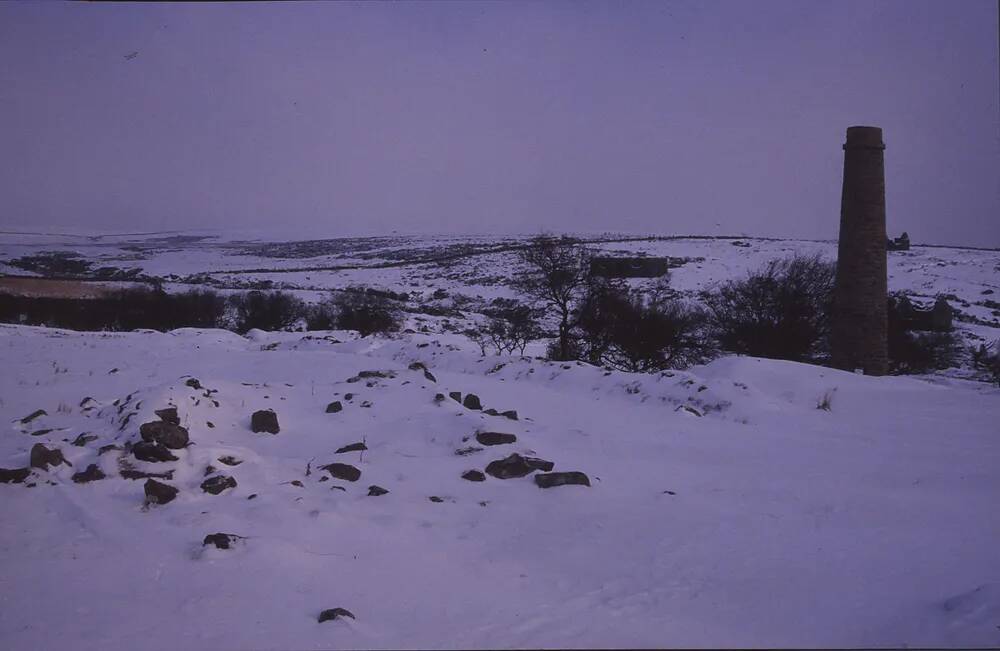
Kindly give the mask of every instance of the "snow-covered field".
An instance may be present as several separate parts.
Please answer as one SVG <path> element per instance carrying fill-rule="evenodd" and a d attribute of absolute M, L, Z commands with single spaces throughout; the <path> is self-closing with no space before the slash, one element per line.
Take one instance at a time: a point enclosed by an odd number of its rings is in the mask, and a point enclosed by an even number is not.
<path fill-rule="evenodd" d="M 68 464 L 33 470 L 20 483 L 0 484 L 0 649 L 196 649 L 730 646 L 1000 646 L 1000 389 L 949 374 L 874 378 L 789 362 L 730 356 L 683 372 L 636 375 L 526 357 L 488 356 L 437 320 L 411 312 L 408 326 L 431 330 L 363 340 L 348 332 L 277 333 L 208 331 L 86 333 L 0 324 L 0 423 L 0 469 L 27 468 L 34 444 L 60 450 Z M 501 250 L 439 262 L 404 263 L 453 246 L 496 247 L 518 240 L 397 238 L 334 243 L 331 254 L 269 258 L 246 242 L 2 235 L 0 262 L 48 251 L 73 251 L 86 260 L 177 280 L 206 273 L 221 285 L 268 278 L 310 296 L 356 283 L 411 293 L 414 304 L 429 303 L 436 288 L 464 297 L 463 310 L 512 294 L 505 284 L 517 268 L 513 252 Z M 968 319 L 956 323 L 970 342 L 1000 338 L 993 289 L 1000 291 L 1000 255 L 994 251 L 920 247 L 890 256 L 890 286 L 928 299 L 945 293 Z M 691 258 L 671 273 L 670 286 L 687 295 L 791 252 L 836 254 L 833 243 L 687 239 L 594 243 L 597 249 Z M 538 488 L 534 476 L 468 481 L 461 476 L 516 453 L 553 462 L 555 472 L 584 472 L 591 484 Z M 169 451 L 177 460 L 151 463 L 135 459 L 140 427 L 173 405 L 191 445 Z M 145 505 L 143 473 L 168 474 L 158 480 L 180 491 L 171 503 Z M 251 414 L 269 408 L 277 414 L 280 433 L 252 432 Z M 226 274 L 224 270 L 354 266 L 352 269 Z M 486 446 L 476 441 L 482 431 L 516 435 L 514 443 Z M 468 408 L 448 396 L 452 391 L 479 396 L 484 410 Z M 331 462 L 359 469 L 356 482 L 332 477 Z M 235 534 L 230 550 L 202 543 L 214 533 Z M 319 613 L 339 606 L 356 616 L 318 623 Z M 225 489 L 215 495 L 201 489 L 207 479 Z M 517 420 L 484 412 L 516 410 Z M 366 451 L 336 452 L 361 441 Z M 104 479 L 74 482 L 77 472 Z"/>
<path fill-rule="evenodd" d="M 684 372 L 641 376 L 524 358 L 483 358 L 458 336 L 406 335 L 397 339 L 359 340 L 344 332 L 235 335 L 220 331 L 102 334 L 3 325 L 0 329 L 2 415 L 8 429 L 0 441 L 0 467 L 24 467 L 34 443 L 60 449 L 70 464 L 34 471 L 24 484 L 0 485 L 4 514 L 0 524 L 0 639 L 4 648 L 132 649 L 603 646 L 964 646 L 1000 644 L 999 391 L 984 384 L 954 379 L 872 378 L 794 363 L 730 357 Z M 469 482 L 461 475 L 515 452 L 552 461 L 556 471 L 582 471 L 592 485 L 540 489 L 527 477 Z M 192 441 L 169 462 L 140 462 L 123 450 L 99 448 L 139 441 L 138 427 L 172 404 Z M 144 506 L 143 480 L 123 479 L 120 471 L 170 472 L 179 496 L 169 504 Z M 518 421 L 434 399 L 452 391 L 477 394 L 485 408 L 517 411 Z M 251 432 L 250 413 L 271 407 L 279 417 L 279 434 Z M 354 465 L 362 474 L 356 482 L 334 479 L 319 467 L 336 462 Z M 238 484 L 216 496 L 202 491 L 205 476 L 230 475 Z M 516 443 L 485 447 L 476 443 L 477 430 L 515 434 Z M 221 532 L 242 536 L 229 551 L 202 545 L 205 535 Z M 344 607 L 357 618 L 317 623 L 321 610 Z M 70 478 L 95 463 L 107 478 L 84 484 Z M 336 449 L 362 440 L 367 451 L 336 454 Z M 833 399 L 830 412 L 816 408 L 825 395 Z M 388 495 L 368 496 L 371 484 L 386 488 Z M 390 372 L 351 381 L 363 370 Z M 343 411 L 325 413 L 335 399 Z"/>

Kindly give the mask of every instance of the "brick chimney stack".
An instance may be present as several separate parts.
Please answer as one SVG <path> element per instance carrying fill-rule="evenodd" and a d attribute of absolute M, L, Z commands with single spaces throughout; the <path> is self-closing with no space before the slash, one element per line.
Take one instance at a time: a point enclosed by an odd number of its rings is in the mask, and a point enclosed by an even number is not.
<path fill-rule="evenodd" d="M 831 326 L 831 360 L 834 367 L 849 370 L 862 369 L 866 375 L 884 375 L 888 369 L 887 346 L 887 283 L 884 150 L 881 127 L 853 126 L 848 128 L 844 152 L 843 186 L 833 316 Z"/>

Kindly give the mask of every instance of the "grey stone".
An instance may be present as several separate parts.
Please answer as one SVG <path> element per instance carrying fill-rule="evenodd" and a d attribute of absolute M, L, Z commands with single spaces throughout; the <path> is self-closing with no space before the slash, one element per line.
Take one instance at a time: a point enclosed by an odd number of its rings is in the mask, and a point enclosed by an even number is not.
<path fill-rule="evenodd" d="M 221 533 L 215 533 L 213 534 L 206 535 L 203 541 L 203 546 L 213 545 L 217 548 L 223 550 L 229 550 L 238 541 L 243 539 L 244 537 L 233 534 Z"/>
<path fill-rule="evenodd" d="M 485 469 L 486 473 L 499 479 L 505 479 L 523 477 L 536 470 L 547 472 L 551 471 L 555 465 L 551 462 L 531 457 L 524 457 L 515 453 L 503 459 L 491 462 Z"/>
<path fill-rule="evenodd" d="M 254 412 L 251 417 L 251 428 L 253 432 L 258 433 L 265 432 L 273 434 L 279 433 L 280 429 L 276 413 L 272 410 L 268 409 Z"/>
<path fill-rule="evenodd" d="M 222 475 L 218 475 L 210 478 L 202 482 L 200 486 L 203 491 L 214 495 L 218 495 L 227 489 L 236 487 L 238 485 L 234 477 Z"/>
<path fill-rule="evenodd" d="M 178 493 L 178 489 L 172 486 L 158 482 L 153 479 L 148 479 L 144 485 L 145 496 L 148 503 L 163 505 L 168 503 L 174 500 Z"/>
<path fill-rule="evenodd" d="M 575 471 L 569 472 L 557 472 L 541 474 L 536 474 L 534 477 L 535 484 L 541 488 L 548 488 L 566 485 L 579 485 L 590 486 L 591 484 L 587 475 L 581 472 Z"/>
<path fill-rule="evenodd" d="M 161 421 L 175 425 L 180 425 L 180 420 L 175 406 L 171 406 L 166 408 L 154 411 L 154 414 L 159 417 Z"/>
<path fill-rule="evenodd" d="M 368 496 L 379 496 L 384 495 L 389 493 L 388 490 L 376 485 L 369 486 Z"/>
<path fill-rule="evenodd" d="M 340 463 L 333 463 L 320 467 L 320 469 L 328 471 L 333 478 L 340 479 L 353 482 L 358 480 L 361 475 L 361 471 L 352 465 Z"/>
<path fill-rule="evenodd" d="M 335 454 L 354 452 L 363 451 L 368 449 L 364 442 L 357 442 L 340 448 L 335 451 Z"/>
<path fill-rule="evenodd" d="M 72 480 L 76 483 L 88 483 L 92 481 L 101 480 L 105 478 L 106 476 L 96 464 L 90 464 L 84 471 L 76 473 L 72 476 Z"/>
<path fill-rule="evenodd" d="M 465 408 L 472 410 L 478 410 L 482 409 L 482 406 L 479 397 L 475 394 L 470 393 L 465 396 L 462 403 Z"/>
<path fill-rule="evenodd" d="M 176 461 L 178 458 L 171 453 L 170 450 L 161 444 L 141 441 L 132 446 L 132 453 L 138 460 L 150 462 L 161 462 Z"/>
<path fill-rule="evenodd" d="M 186 429 L 178 425 L 165 421 L 154 421 L 145 423 L 140 426 L 140 435 L 144 441 L 158 443 L 170 449 L 183 449 L 189 444 L 189 435 Z"/>
<path fill-rule="evenodd" d="M 470 470 L 462 474 L 462 478 L 469 481 L 476 482 L 481 482 L 485 481 L 485 477 L 484 473 L 478 470 Z"/>
<path fill-rule="evenodd" d="M 490 446 L 515 443 L 517 439 L 515 435 L 507 433 L 493 432 L 478 432 L 476 435 L 476 441 L 482 445 Z"/>
<path fill-rule="evenodd" d="M 356 619 L 354 615 L 349 611 L 343 608 L 337 607 L 339 608 L 328 609 L 321 612 L 318 618 L 319 623 L 345 618 Z"/>
<path fill-rule="evenodd" d="M 0 483 L 21 483 L 30 475 L 30 468 L 6 469 L 0 468 Z"/>
<path fill-rule="evenodd" d="M 61 450 L 57 449 L 47 449 L 44 444 L 37 443 L 31 448 L 29 466 L 33 468 L 38 468 L 44 470 L 48 470 L 49 466 L 56 466 L 64 464 L 71 465 L 63 456 Z"/>
<path fill-rule="evenodd" d="M 343 410 L 343 404 L 339 401 L 334 401 L 329 403 L 326 408 L 325 413 L 337 413 Z"/>

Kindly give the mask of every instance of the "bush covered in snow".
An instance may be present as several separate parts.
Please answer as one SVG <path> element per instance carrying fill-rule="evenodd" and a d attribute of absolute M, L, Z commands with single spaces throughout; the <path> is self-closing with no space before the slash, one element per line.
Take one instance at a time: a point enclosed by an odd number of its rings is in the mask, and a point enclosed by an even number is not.
<path fill-rule="evenodd" d="M 739 354 L 796 361 L 816 361 L 825 357 L 826 353 L 835 271 L 834 265 L 817 256 L 797 255 L 789 258 L 772 260 L 743 279 L 724 282 L 713 291 L 705 292 L 702 297 L 709 312 L 713 333 L 722 349 Z"/>

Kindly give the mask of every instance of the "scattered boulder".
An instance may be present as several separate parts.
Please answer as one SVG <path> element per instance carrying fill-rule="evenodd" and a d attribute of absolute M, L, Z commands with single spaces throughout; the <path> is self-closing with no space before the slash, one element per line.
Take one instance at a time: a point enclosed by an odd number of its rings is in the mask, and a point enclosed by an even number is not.
<path fill-rule="evenodd" d="M 534 475 L 534 480 L 537 486 L 541 488 L 548 488 L 566 485 L 579 485 L 590 486 L 591 484 L 587 475 L 581 472 L 575 471 L 569 472 L 557 472 L 540 474 Z"/>
<path fill-rule="evenodd" d="M 230 549 L 234 544 L 245 537 L 233 534 L 221 533 L 215 533 L 213 534 L 206 535 L 203 541 L 203 546 L 214 545 L 217 549 L 226 550 Z"/>
<path fill-rule="evenodd" d="M 148 479 L 144 485 L 144 490 L 147 503 L 163 505 L 168 503 L 174 500 L 179 492 L 177 488 L 157 481 L 153 479 Z"/>
<path fill-rule="evenodd" d="M 20 423 L 27 424 L 39 417 L 47 415 L 46 410 L 38 409 L 20 420 Z"/>
<path fill-rule="evenodd" d="M 194 378 L 189 378 L 185 383 L 185 385 L 196 390 L 202 389 L 202 386 L 198 380 Z"/>
<path fill-rule="evenodd" d="M 234 488 L 238 485 L 234 477 L 222 475 L 218 475 L 205 480 L 200 485 L 202 490 L 213 495 L 218 495 L 229 488 Z"/>
<path fill-rule="evenodd" d="M 430 371 L 425 369 L 423 372 L 424 377 L 428 380 L 436 383 L 436 378 Z"/>
<path fill-rule="evenodd" d="M 485 477 L 484 473 L 478 470 L 470 470 L 462 474 L 462 478 L 469 481 L 476 482 L 481 482 L 485 481 Z"/>
<path fill-rule="evenodd" d="M 158 443 L 170 449 L 184 449 L 189 443 L 189 435 L 186 429 L 176 424 L 162 420 L 145 423 L 140 426 L 140 435 L 144 441 Z"/>
<path fill-rule="evenodd" d="M 454 450 L 457 456 L 466 456 L 483 450 L 484 448 L 479 447 L 475 446 L 469 446 L 467 447 Z"/>
<path fill-rule="evenodd" d="M 379 496 L 384 495 L 389 493 L 388 490 L 376 485 L 369 486 L 368 496 Z"/>
<path fill-rule="evenodd" d="M 22 483 L 29 475 L 31 471 L 30 468 L 9 469 L 0 468 L 0 483 Z"/>
<path fill-rule="evenodd" d="M 475 394 L 470 394 L 466 395 L 462 402 L 463 406 L 468 409 L 473 410 L 481 410 L 482 406 L 479 397 Z"/>
<path fill-rule="evenodd" d="M 107 452 L 115 450 L 119 450 L 121 449 L 118 445 L 112 444 L 101 446 L 98 450 L 98 456 L 105 454 Z"/>
<path fill-rule="evenodd" d="M 354 394 L 349 392 L 344 394 L 344 399 L 348 401 L 350 401 L 353 399 L 354 395 Z"/>
<path fill-rule="evenodd" d="M 501 412 L 500 415 L 509 419 L 514 420 L 519 420 L 517 410 L 506 410 L 508 411 Z"/>
<path fill-rule="evenodd" d="M 462 401 L 462 394 L 459 392 L 449 392 L 449 397 L 450 397 L 457 402 L 461 403 Z"/>
<path fill-rule="evenodd" d="M 531 457 L 524 457 L 515 453 L 503 459 L 493 461 L 486 467 L 485 472 L 498 479 L 506 479 L 523 477 L 536 470 L 547 472 L 551 471 L 555 465 L 551 462 Z"/>
<path fill-rule="evenodd" d="M 337 413 L 343 410 L 343 404 L 339 401 L 334 401 L 329 403 L 326 408 L 325 413 Z"/>
<path fill-rule="evenodd" d="M 429 500 L 434 503 L 441 503 L 444 501 L 441 497 L 437 496 L 431 496 L 430 495 Z"/>
<path fill-rule="evenodd" d="M 440 404 L 442 402 L 446 399 L 445 395 L 442 393 L 437 393 L 436 395 L 435 393 L 434 401 L 436 404 Z"/>
<path fill-rule="evenodd" d="M 98 436 L 86 433 L 81 433 L 72 441 L 72 445 L 79 447 L 83 447 L 88 443 L 97 439 Z"/>
<path fill-rule="evenodd" d="M 265 432 L 273 434 L 279 433 L 280 429 L 276 413 L 272 410 L 268 409 L 266 410 L 260 410 L 253 413 L 251 419 L 251 428 L 253 432 L 258 433 Z"/>
<path fill-rule="evenodd" d="M 336 479 L 340 479 L 353 482 L 358 480 L 361 475 L 361 471 L 352 465 L 340 463 L 333 463 L 320 467 L 320 469 L 328 471 L 331 476 Z"/>
<path fill-rule="evenodd" d="M 321 612 L 318 618 L 319 623 L 345 618 L 356 619 L 354 615 L 349 611 L 343 608 L 337 607 L 339 608 L 328 609 Z"/>
<path fill-rule="evenodd" d="M 482 445 L 490 446 L 515 443 L 517 439 L 515 435 L 507 433 L 493 432 L 478 432 L 476 435 L 476 441 Z"/>
<path fill-rule="evenodd" d="M 498 416 L 499 412 L 495 409 L 494 408 L 490 408 L 485 410 L 482 412 L 486 415 L 494 416 Z"/>
<path fill-rule="evenodd" d="M 90 464 L 84 471 L 76 473 L 72 476 L 72 480 L 76 483 L 88 483 L 92 481 L 101 480 L 105 478 L 106 476 L 96 464 Z"/>
<path fill-rule="evenodd" d="M 49 466 L 56 466 L 64 464 L 71 465 L 63 456 L 61 450 L 57 449 L 47 449 L 43 443 L 37 443 L 31 448 L 30 455 L 29 466 L 33 468 L 38 468 L 42 470 L 48 470 Z"/>
<path fill-rule="evenodd" d="M 166 408 L 154 411 L 154 414 L 160 418 L 164 422 L 174 425 L 180 425 L 180 420 L 175 406 L 171 406 Z"/>
<path fill-rule="evenodd" d="M 47 429 L 42 429 L 31 432 L 30 436 L 36 437 L 45 435 L 55 430 L 51 428 L 45 428 Z"/>
<path fill-rule="evenodd" d="M 342 447 L 336 450 L 334 454 L 346 453 L 358 451 L 363 451 L 368 449 L 364 442 L 356 442 Z"/>
<path fill-rule="evenodd" d="M 217 460 L 221 463 L 228 466 L 237 466 L 244 462 L 243 461 L 230 455 L 226 455 L 218 458 Z"/>
<path fill-rule="evenodd" d="M 178 458 L 171 453 L 169 449 L 159 443 L 141 441 L 132 446 L 132 453 L 138 460 L 150 462 L 161 462 L 176 461 Z"/>

